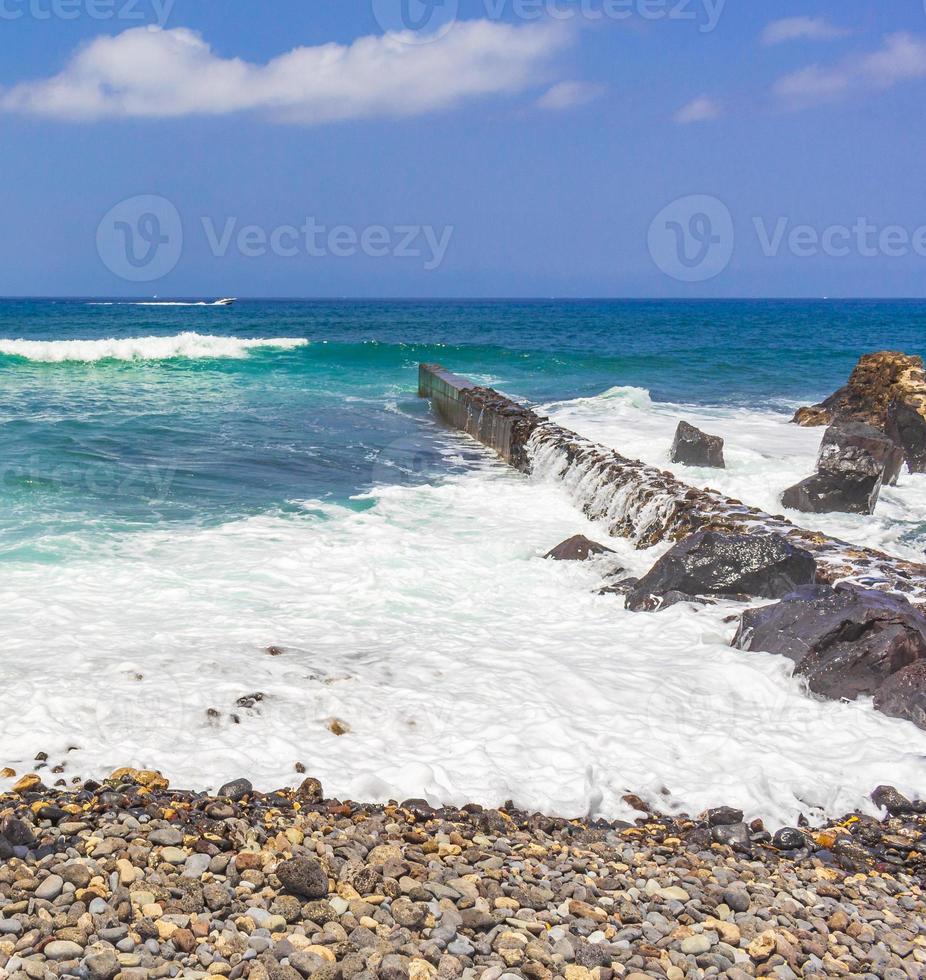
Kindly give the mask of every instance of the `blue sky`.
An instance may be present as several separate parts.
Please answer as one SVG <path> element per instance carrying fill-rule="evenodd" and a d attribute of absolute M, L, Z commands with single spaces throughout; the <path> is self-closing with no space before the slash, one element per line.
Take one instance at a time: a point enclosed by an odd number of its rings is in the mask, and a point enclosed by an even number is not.
<path fill-rule="evenodd" d="M 926 279 L 926 186 L 923 182 L 926 6 L 922 0 L 750 3 L 737 0 L 461 0 L 430 9 L 414 0 L 0 0 L 0 168 L 0 295 L 481 296 L 923 296 Z"/>

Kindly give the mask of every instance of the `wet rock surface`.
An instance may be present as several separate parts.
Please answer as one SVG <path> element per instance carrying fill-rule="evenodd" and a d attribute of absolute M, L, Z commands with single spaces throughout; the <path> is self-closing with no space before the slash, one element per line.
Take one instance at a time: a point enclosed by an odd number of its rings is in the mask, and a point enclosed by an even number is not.
<path fill-rule="evenodd" d="M 836 423 L 828 428 L 823 438 L 818 459 L 818 470 L 834 474 L 881 476 L 883 484 L 892 485 L 896 483 L 903 466 L 903 451 L 897 443 L 883 432 L 865 423 L 849 420 Z"/>
<path fill-rule="evenodd" d="M 878 580 L 878 588 L 904 590 L 926 598 L 926 565 L 907 561 L 871 548 L 859 548 L 796 525 L 781 515 L 772 515 L 714 490 L 691 487 L 670 473 L 625 457 L 615 450 L 593 442 L 538 415 L 530 407 L 447 372 L 438 365 L 421 364 L 419 394 L 432 398 L 435 410 L 448 422 L 490 447 L 515 468 L 527 473 L 541 469 L 562 479 L 576 503 L 591 520 L 601 520 L 611 536 L 629 538 L 637 548 L 645 548 L 664 541 L 677 541 L 703 529 L 735 534 L 780 534 L 817 557 L 820 580 L 829 582 L 860 576 Z"/>
<path fill-rule="evenodd" d="M 882 684 L 875 693 L 874 702 L 876 708 L 889 716 L 909 720 L 921 728 L 926 729 L 926 660 L 921 660 L 895 673 Z"/>
<path fill-rule="evenodd" d="M 894 401 L 889 406 L 886 433 L 901 446 L 910 471 L 917 473 L 926 472 L 926 395 L 920 395 L 914 399 Z"/>
<path fill-rule="evenodd" d="M 889 815 L 883 822 L 855 814 L 821 829 L 782 828 L 773 835 L 732 807 L 718 807 L 696 818 L 644 814 L 635 823 L 557 819 L 515 809 L 433 808 L 421 801 L 375 806 L 321 799 L 316 788 L 249 794 L 237 803 L 142 782 L 132 769 L 116 778 L 56 793 L 38 785 L 0 798 L 5 827 L 28 841 L 0 862 L 0 974 L 19 980 L 60 977 L 100 980 L 209 976 L 333 980 L 497 980 L 504 975 L 532 980 L 612 980 L 616 977 L 874 976 L 888 980 L 921 977 L 926 966 L 924 878 L 926 874 L 926 808 L 884 785 L 872 797 Z M 30 829 L 23 835 L 10 821 L 20 821 Z"/>
<path fill-rule="evenodd" d="M 781 502 L 783 507 L 807 513 L 847 513 L 872 514 L 879 498 L 882 480 L 879 475 L 874 476 L 844 473 L 840 475 L 824 472 L 819 472 L 786 489 L 782 495 Z"/>
<path fill-rule="evenodd" d="M 745 611 L 733 643 L 738 649 L 755 650 L 784 655 L 795 663 L 795 673 L 806 677 L 811 690 L 826 697 L 853 699 L 863 695 L 875 695 L 888 678 L 912 664 L 926 660 L 926 617 L 903 597 L 847 585 L 813 586 L 800 589 L 773 605 Z M 888 693 L 881 703 L 893 703 Z"/>
<path fill-rule="evenodd" d="M 786 595 L 801 585 L 814 582 L 816 575 L 816 564 L 812 555 L 778 535 L 725 534 L 712 531 L 704 531 L 689 536 L 667 552 L 640 581 L 628 598 L 628 608 L 644 608 L 649 597 L 663 597 L 673 593 L 677 596 L 736 596 L 777 598 Z"/>
<path fill-rule="evenodd" d="M 896 483 L 904 458 L 902 449 L 885 434 L 865 423 L 845 419 L 832 425 L 824 435 L 817 463 L 817 473 L 783 492 L 782 506 L 806 512 L 821 513 L 837 512 L 870 514 L 874 511 L 883 484 Z"/>
<path fill-rule="evenodd" d="M 804 426 L 829 425 L 834 422 L 862 422 L 887 435 L 898 444 L 911 471 L 922 472 L 926 467 L 926 371 L 921 357 L 895 352 L 884 351 L 863 356 L 854 369 L 847 384 L 820 404 L 798 410 L 792 421 Z"/>
<path fill-rule="evenodd" d="M 614 553 L 612 549 L 593 541 L 582 535 L 576 535 L 559 544 L 544 556 L 547 559 L 563 561 L 584 561 L 596 556 Z"/>
<path fill-rule="evenodd" d="M 715 468 L 725 468 L 725 462 L 723 453 L 724 441 L 721 437 L 707 434 L 682 419 L 678 425 L 670 453 L 672 462 L 688 465 Z"/>

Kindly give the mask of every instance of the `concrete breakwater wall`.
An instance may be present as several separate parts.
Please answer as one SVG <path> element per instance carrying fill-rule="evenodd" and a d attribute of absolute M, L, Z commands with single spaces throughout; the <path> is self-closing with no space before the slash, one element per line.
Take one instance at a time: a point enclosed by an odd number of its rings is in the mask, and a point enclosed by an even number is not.
<path fill-rule="evenodd" d="M 901 560 L 874 549 L 861 548 L 796 525 L 781 515 L 772 515 L 709 489 L 703 490 L 689 486 L 670 473 L 627 458 L 616 451 L 593 442 L 538 415 L 530 406 L 522 405 L 492 389 L 479 386 L 436 365 L 421 364 L 419 374 L 419 395 L 430 398 L 435 411 L 447 422 L 474 437 L 521 471 L 560 479 L 578 506 L 592 519 L 603 521 L 612 535 L 626 537 L 642 548 L 664 541 L 675 542 L 696 531 L 713 530 L 740 533 L 778 533 L 811 552 L 817 560 L 820 581 L 831 583 L 848 578 L 874 588 L 906 593 L 914 602 L 926 601 L 926 565 Z"/>
<path fill-rule="evenodd" d="M 532 433 L 544 420 L 528 407 L 520 405 L 490 388 L 480 386 L 437 365 L 421 364 L 419 368 L 419 396 L 431 399 L 434 410 L 448 423 L 469 434 L 497 453 L 507 462 L 523 472 L 529 472 L 531 468 L 527 445 Z"/>

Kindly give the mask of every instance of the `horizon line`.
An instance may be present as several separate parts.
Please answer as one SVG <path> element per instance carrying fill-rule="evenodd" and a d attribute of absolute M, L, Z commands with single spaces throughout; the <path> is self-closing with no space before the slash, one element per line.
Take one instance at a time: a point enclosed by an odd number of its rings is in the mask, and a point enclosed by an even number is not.
<path fill-rule="evenodd" d="M 907 295 L 895 296 L 800 296 L 699 296 L 693 297 L 671 296 L 616 296 L 612 295 L 564 296 L 527 295 L 523 296 L 379 296 L 287 296 L 253 295 L 236 297 L 235 302 L 453 302 L 737 302 L 926 302 L 926 296 Z M 15 300 L 67 301 L 100 300 L 116 302 L 137 302 L 206 301 L 214 298 L 219 294 L 170 294 L 166 296 L 136 295 L 87 294 L 0 294 L 0 302 Z"/>

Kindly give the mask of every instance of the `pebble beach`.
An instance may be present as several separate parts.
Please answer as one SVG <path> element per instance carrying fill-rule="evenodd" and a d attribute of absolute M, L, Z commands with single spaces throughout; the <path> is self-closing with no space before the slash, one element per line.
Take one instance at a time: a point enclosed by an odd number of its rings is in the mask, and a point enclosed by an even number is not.
<path fill-rule="evenodd" d="M 589 980 L 769 976 L 782 978 L 838 976 L 913 980 L 926 974 L 926 806 L 883 786 L 872 794 L 885 819 L 852 815 L 821 828 L 767 828 L 724 806 L 691 818 L 642 813 L 635 822 L 566 820 L 504 808 L 433 808 L 421 800 L 373 806 L 327 799 L 319 781 L 307 776 L 299 787 L 262 795 L 245 778 L 225 785 L 216 796 L 172 789 L 159 773 L 122 769 L 105 781 L 48 790 L 37 772 L 20 778 L 13 792 L 0 797 L 0 977 L 20 980 L 65 977 L 98 980 L 220 976 L 256 980 L 504 980 Z"/>

